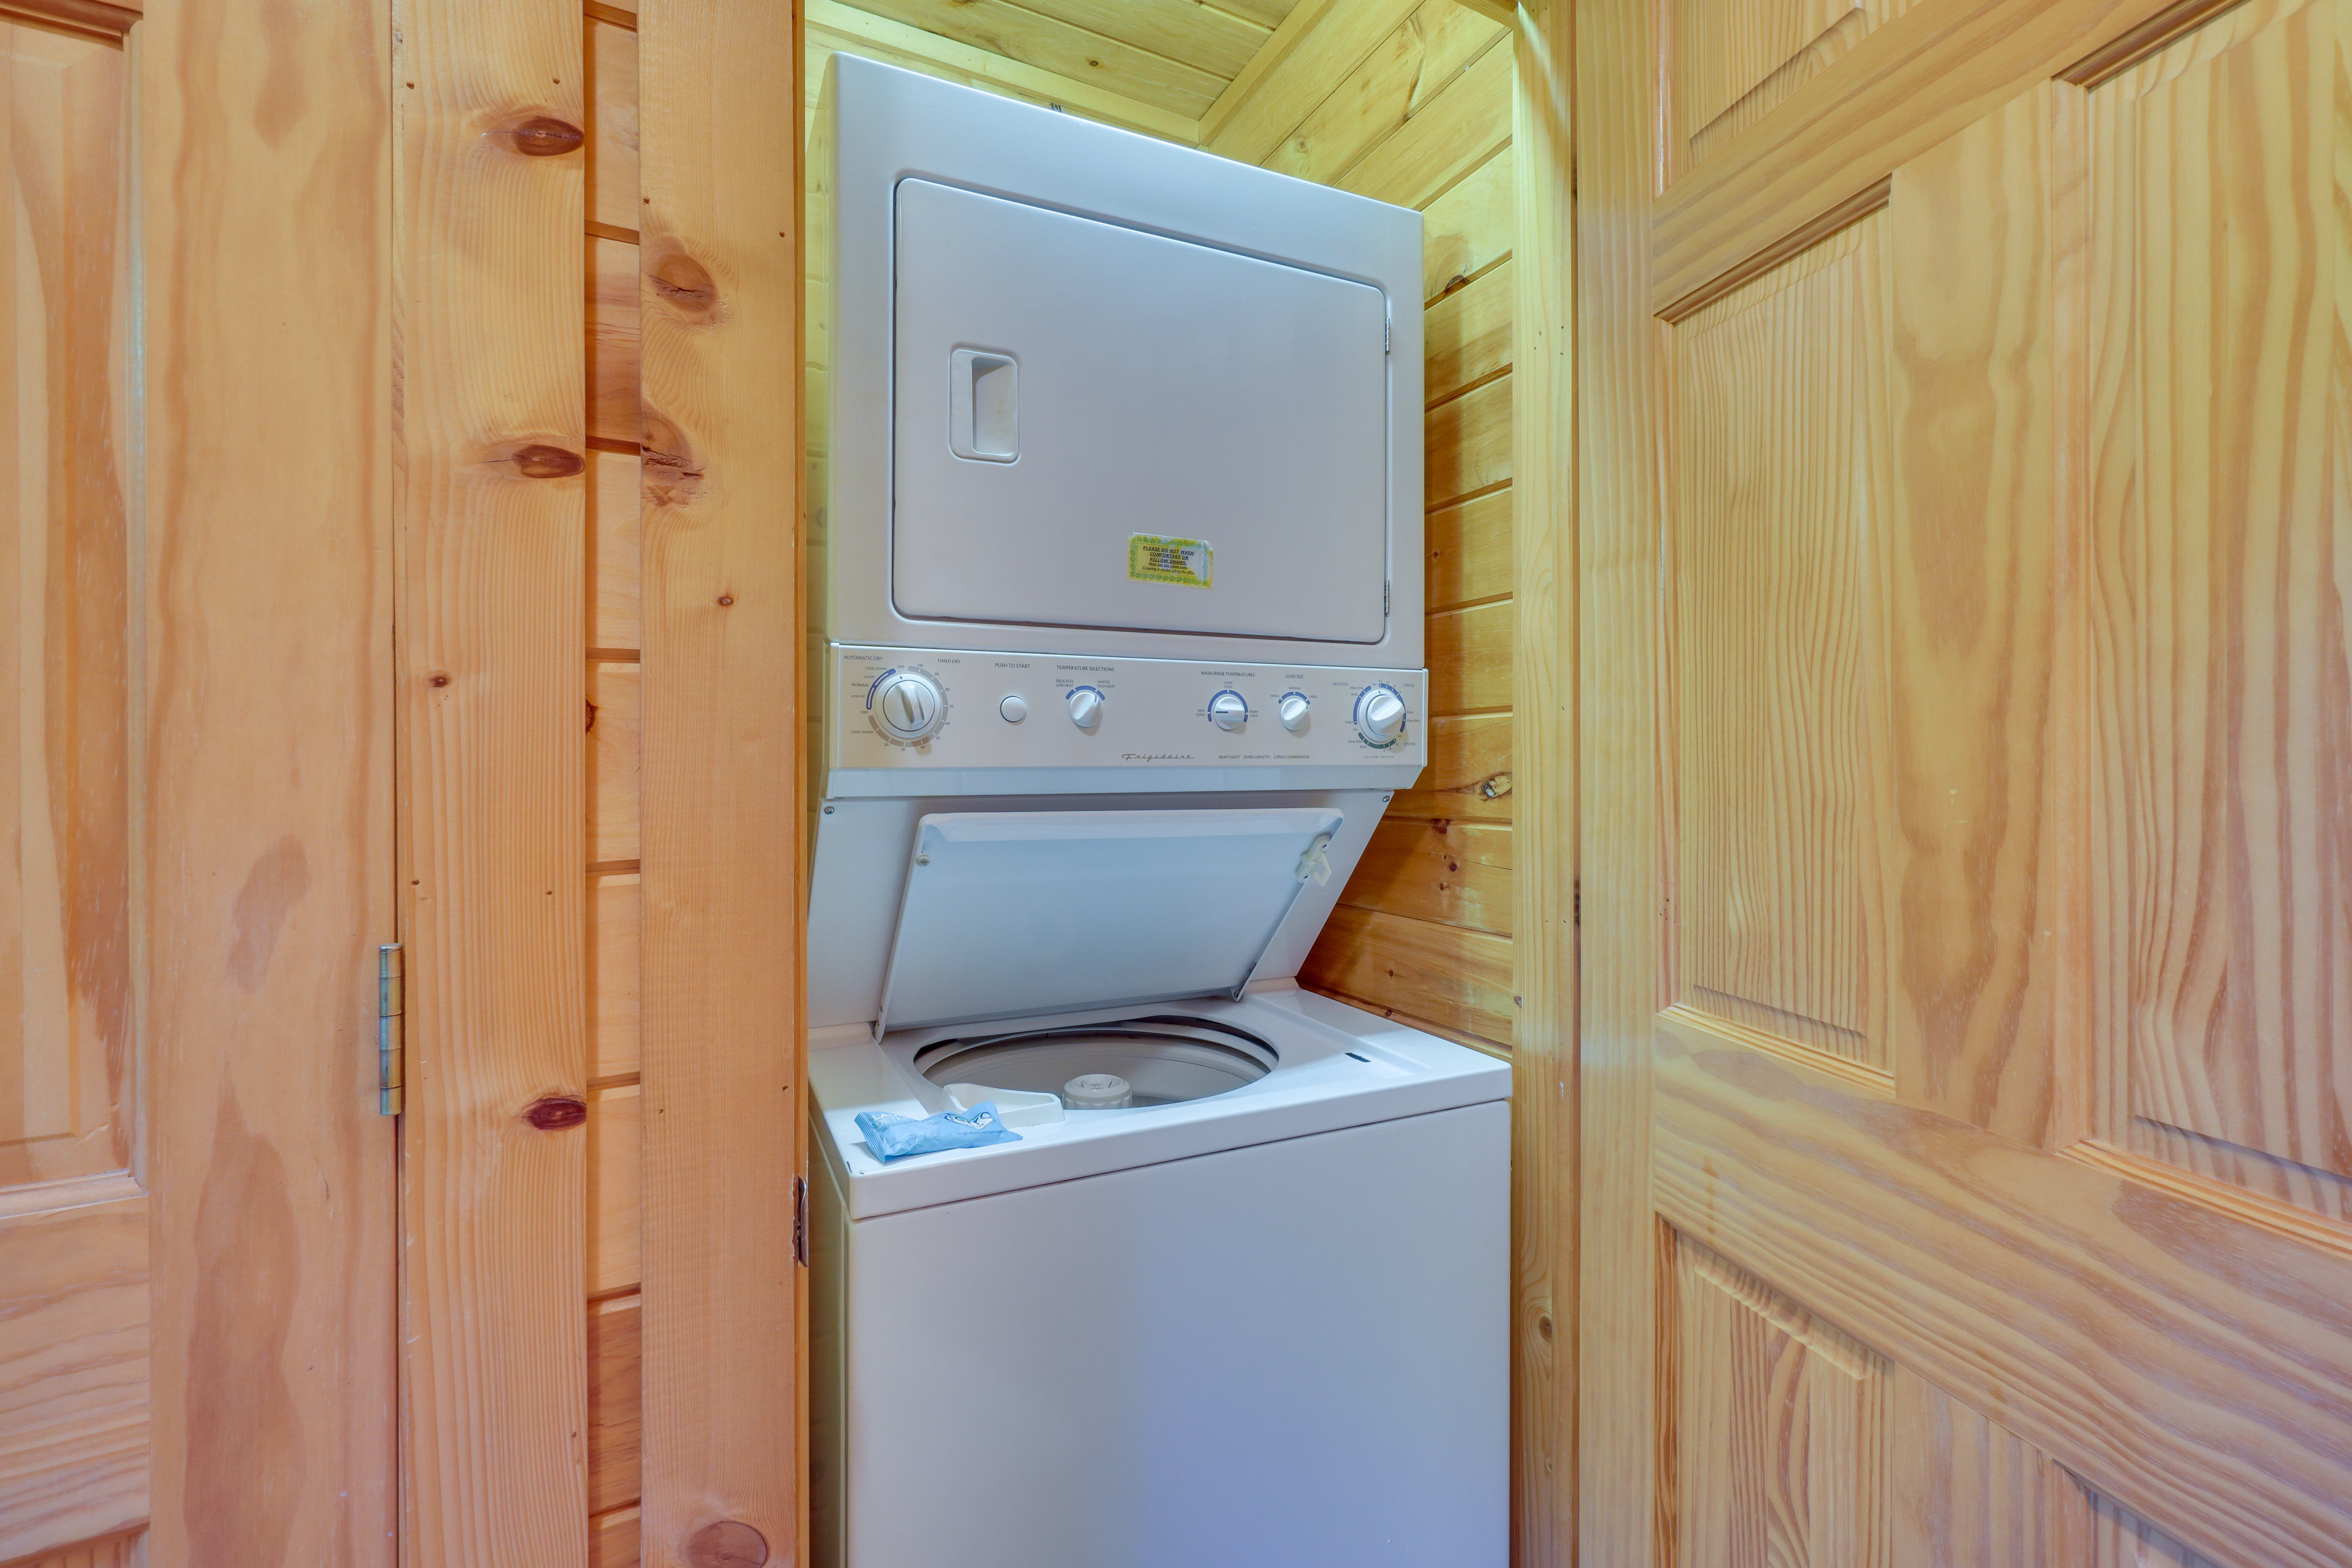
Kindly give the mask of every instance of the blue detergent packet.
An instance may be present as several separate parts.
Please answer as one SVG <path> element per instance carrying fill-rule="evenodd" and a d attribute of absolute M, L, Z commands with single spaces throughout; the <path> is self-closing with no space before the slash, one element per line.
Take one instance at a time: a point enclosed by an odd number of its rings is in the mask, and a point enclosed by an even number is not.
<path fill-rule="evenodd" d="M 949 1111 L 920 1119 L 882 1111 L 863 1111 L 854 1118 L 870 1151 L 886 1163 L 908 1156 L 1019 1141 L 1021 1136 L 1003 1124 L 993 1102 L 982 1102 L 964 1111 Z"/>

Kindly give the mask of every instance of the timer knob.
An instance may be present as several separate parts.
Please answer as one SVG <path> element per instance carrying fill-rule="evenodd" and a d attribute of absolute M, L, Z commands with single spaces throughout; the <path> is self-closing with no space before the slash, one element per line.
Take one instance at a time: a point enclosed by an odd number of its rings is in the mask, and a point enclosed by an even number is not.
<path fill-rule="evenodd" d="M 1360 736 L 1369 744 L 1384 747 L 1394 742 L 1402 733 L 1406 718 L 1406 708 L 1401 697 L 1391 688 L 1381 685 L 1366 689 L 1360 696 L 1356 704 L 1355 721 Z"/>
<path fill-rule="evenodd" d="M 1209 715 L 1220 730 L 1233 732 L 1243 728 L 1249 716 L 1246 701 L 1237 693 L 1229 690 L 1218 693 L 1211 701 L 1208 708 Z"/>
<path fill-rule="evenodd" d="M 905 743 L 920 742 L 936 734 L 943 722 L 945 703 L 942 690 L 934 679 L 920 670 L 895 670 L 884 678 L 873 697 L 873 711 L 877 726 L 888 740 Z"/>
<path fill-rule="evenodd" d="M 1310 711 L 1310 700 L 1301 693 L 1290 692 L 1281 697 L 1277 703 L 1276 712 L 1283 728 L 1292 733 L 1302 733 L 1307 727 Z"/>
<path fill-rule="evenodd" d="M 1082 730 L 1092 730 L 1099 723 L 1105 699 L 1100 691 L 1091 687 L 1080 687 L 1071 690 L 1066 699 L 1069 715 L 1074 724 Z"/>

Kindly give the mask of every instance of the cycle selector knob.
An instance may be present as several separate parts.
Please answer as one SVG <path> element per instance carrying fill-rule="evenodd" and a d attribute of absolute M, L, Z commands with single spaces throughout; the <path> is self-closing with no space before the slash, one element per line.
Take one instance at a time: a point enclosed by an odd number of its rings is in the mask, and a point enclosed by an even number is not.
<path fill-rule="evenodd" d="M 1377 685 L 1367 689 L 1360 694 L 1355 706 L 1355 722 L 1360 737 L 1369 744 L 1379 747 L 1392 745 L 1402 734 L 1407 716 L 1404 701 L 1394 689 L 1385 685 Z"/>
<path fill-rule="evenodd" d="M 1066 700 L 1070 719 L 1075 725 L 1084 731 L 1092 731 L 1099 724 L 1105 701 L 1104 694 L 1093 687 L 1079 687 L 1069 692 Z"/>
<path fill-rule="evenodd" d="M 1225 731 L 1236 731 L 1244 727 L 1250 716 L 1246 700 L 1236 692 L 1228 690 L 1220 692 L 1213 698 L 1208 707 L 1209 715 L 1217 727 Z"/>
<path fill-rule="evenodd" d="M 935 736 L 944 721 L 944 693 L 935 679 L 923 671 L 910 669 L 891 671 L 880 679 L 872 696 L 872 711 L 876 726 L 887 739 L 901 743 L 919 743 Z"/>
<path fill-rule="evenodd" d="M 1283 728 L 1287 731 L 1294 734 L 1305 732 L 1308 725 L 1310 715 L 1310 703 L 1308 699 L 1301 693 L 1288 692 L 1277 700 L 1276 715 Z"/>

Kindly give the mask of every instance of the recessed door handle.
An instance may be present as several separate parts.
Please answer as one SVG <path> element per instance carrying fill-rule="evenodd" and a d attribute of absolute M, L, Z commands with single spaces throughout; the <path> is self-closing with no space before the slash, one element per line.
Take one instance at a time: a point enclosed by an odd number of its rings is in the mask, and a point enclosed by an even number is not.
<path fill-rule="evenodd" d="M 970 349 L 955 349 L 950 355 L 950 447 L 955 455 L 967 459 L 1004 463 L 1018 460 L 1019 446 L 1016 362 L 1011 355 Z"/>

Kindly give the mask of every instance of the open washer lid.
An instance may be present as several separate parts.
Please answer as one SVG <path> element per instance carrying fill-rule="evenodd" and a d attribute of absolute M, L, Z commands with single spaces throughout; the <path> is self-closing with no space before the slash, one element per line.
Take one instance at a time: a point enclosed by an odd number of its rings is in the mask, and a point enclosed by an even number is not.
<path fill-rule="evenodd" d="M 1328 807 L 938 814 L 919 819 L 876 1030 L 1036 1015 L 1079 1008 L 1242 992 L 1310 877 L 1328 876 L 1322 854 L 1345 817 Z"/>

